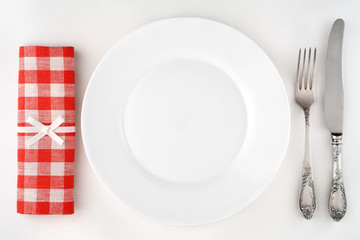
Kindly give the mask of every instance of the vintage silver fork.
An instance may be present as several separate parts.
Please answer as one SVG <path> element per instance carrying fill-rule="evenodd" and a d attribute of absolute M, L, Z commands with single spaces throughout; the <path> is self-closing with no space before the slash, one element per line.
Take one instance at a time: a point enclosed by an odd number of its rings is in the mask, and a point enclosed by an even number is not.
<path fill-rule="evenodd" d="M 299 50 L 297 70 L 296 83 L 296 102 L 301 106 L 304 111 L 305 117 L 305 153 L 303 163 L 302 175 L 302 179 L 299 200 L 299 207 L 303 215 L 307 219 L 311 219 L 316 209 L 316 201 L 313 177 L 312 168 L 311 154 L 310 137 L 310 106 L 314 103 L 315 99 L 315 89 L 316 51 L 315 47 L 313 54 L 310 47 L 307 58 L 307 49 L 305 48 L 302 55 L 301 49 Z"/>

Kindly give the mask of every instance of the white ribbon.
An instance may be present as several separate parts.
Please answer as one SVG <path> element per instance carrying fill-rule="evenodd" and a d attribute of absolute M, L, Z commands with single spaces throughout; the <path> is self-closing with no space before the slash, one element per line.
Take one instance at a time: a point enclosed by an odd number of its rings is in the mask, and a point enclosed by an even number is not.
<path fill-rule="evenodd" d="M 26 122 L 30 123 L 33 127 L 18 127 L 18 132 L 27 133 L 37 132 L 37 134 L 26 141 L 26 146 L 30 146 L 41 139 L 42 138 L 47 135 L 60 145 L 63 145 L 64 140 L 57 135 L 56 133 L 64 133 L 75 132 L 75 127 L 58 127 L 64 122 L 64 118 L 60 116 L 56 118 L 54 122 L 50 125 L 45 125 L 43 124 L 39 121 L 30 116 L 26 119 Z"/>

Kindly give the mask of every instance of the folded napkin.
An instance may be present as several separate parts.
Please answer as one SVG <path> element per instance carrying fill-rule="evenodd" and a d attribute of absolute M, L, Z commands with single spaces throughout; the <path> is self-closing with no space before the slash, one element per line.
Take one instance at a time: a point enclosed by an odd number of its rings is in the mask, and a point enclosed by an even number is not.
<path fill-rule="evenodd" d="M 26 46 L 20 47 L 19 60 L 18 111 L 18 169 L 17 212 L 24 214 L 72 214 L 74 210 L 74 164 L 75 142 L 75 95 L 74 58 L 74 47 L 58 47 Z"/>

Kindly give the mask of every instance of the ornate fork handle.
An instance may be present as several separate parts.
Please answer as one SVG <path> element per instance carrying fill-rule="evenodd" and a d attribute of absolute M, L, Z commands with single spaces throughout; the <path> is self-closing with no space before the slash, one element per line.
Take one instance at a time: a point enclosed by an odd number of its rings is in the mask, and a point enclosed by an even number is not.
<path fill-rule="evenodd" d="M 303 215 L 306 219 L 311 219 L 316 209 L 316 202 L 314 186 L 312 175 L 311 167 L 306 167 L 308 168 L 304 168 L 302 176 L 302 183 L 300 193 L 299 203 L 299 207 Z"/>
<path fill-rule="evenodd" d="M 332 218 L 336 221 L 340 221 L 344 216 L 346 212 L 347 208 L 347 204 L 344 186 L 342 174 L 342 169 L 341 165 L 342 157 L 342 135 L 336 135 L 332 134 L 332 138 L 333 160 L 333 176 L 329 200 L 329 211 Z"/>
<path fill-rule="evenodd" d="M 302 180 L 299 199 L 299 207 L 303 215 L 307 219 L 311 219 L 316 209 L 316 201 L 314 185 L 312 172 L 311 161 L 310 135 L 310 122 L 309 124 L 310 108 L 304 109 L 306 126 L 305 127 L 305 154 L 303 162 Z"/>

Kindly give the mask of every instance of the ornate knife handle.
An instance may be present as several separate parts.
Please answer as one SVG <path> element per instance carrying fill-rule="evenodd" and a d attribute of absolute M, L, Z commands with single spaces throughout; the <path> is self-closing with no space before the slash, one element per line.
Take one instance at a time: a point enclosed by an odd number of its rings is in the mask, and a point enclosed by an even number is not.
<path fill-rule="evenodd" d="M 341 162 L 342 160 L 342 135 L 337 135 L 331 134 L 332 139 L 333 161 L 333 174 L 329 200 L 329 208 L 330 216 L 336 221 L 340 221 L 344 216 L 346 212 L 347 208 L 347 204 L 344 186 L 342 174 Z"/>

